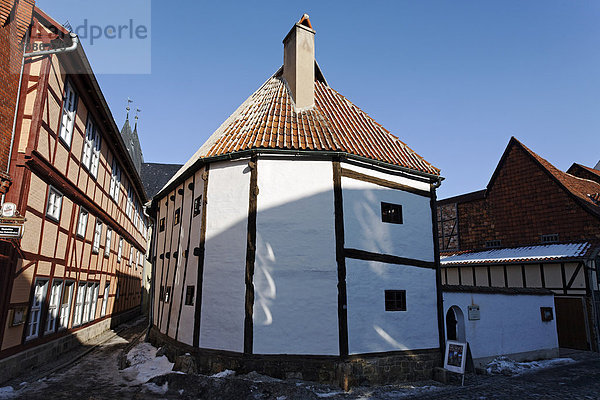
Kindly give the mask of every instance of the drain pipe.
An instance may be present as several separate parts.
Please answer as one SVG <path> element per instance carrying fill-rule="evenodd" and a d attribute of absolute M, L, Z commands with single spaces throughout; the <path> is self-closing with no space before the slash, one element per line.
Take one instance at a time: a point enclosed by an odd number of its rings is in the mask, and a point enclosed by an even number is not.
<path fill-rule="evenodd" d="M 11 138 L 7 163 L 6 173 L 8 176 L 10 167 L 14 143 L 19 106 L 20 102 L 21 90 L 24 68 L 25 58 L 65 53 L 75 51 L 79 45 L 79 37 L 74 33 L 70 31 L 70 36 L 72 43 L 69 47 L 39 51 L 27 53 L 26 51 L 29 39 L 29 31 L 27 31 L 25 38 L 23 49 L 23 56 L 21 61 L 21 65 L 17 95 L 11 135 Z M 5 194 L 2 194 L 0 203 L 4 205 Z"/>

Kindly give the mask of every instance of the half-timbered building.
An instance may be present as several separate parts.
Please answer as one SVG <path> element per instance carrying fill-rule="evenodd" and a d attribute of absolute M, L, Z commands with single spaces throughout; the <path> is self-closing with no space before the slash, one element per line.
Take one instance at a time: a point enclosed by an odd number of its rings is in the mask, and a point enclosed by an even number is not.
<path fill-rule="evenodd" d="M 560 346 L 579 349 L 598 349 L 599 272 L 600 230 L 600 170 L 575 164 L 566 172 L 561 171 L 512 137 L 486 189 L 438 201 L 438 229 L 442 269 L 442 283 L 452 285 L 503 288 L 548 289 L 554 293 L 557 331 Z"/>
<path fill-rule="evenodd" d="M 196 355 L 200 370 L 213 371 L 223 368 L 261 371 L 277 377 L 289 374 L 315 380 L 339 382 L 344 385 L 366 381 L 379 382 L 426 377 L 439 362 L 442 342 L 439 282 L 433 226 L 435 190 L 441 180 L 439 171 L 328 84 L 315 60 L 314 31 L 306 14 L 284 38 L 284 65 L 261 86 L 221 126 L 152 200 L 157 223 L 154 239 L 154 276 L 153 341 Z"/>
<path fill-rule="evenodd" d="M 143 216 L 142 207 L 146 199 L 143 187 L 135 166 L 117 127 L 82 47 L 77 38 L 39 9 L 35 7 L 30 28 L 30 49 L 43 49 L 25 54 L 11 169 L 12 185 L 5 201 L 17 204 L 17 211 L 26 218 L 23 239 L 7 241 L 14 250 L 14 256 L 0 258 L 3 279 L 7 279 L 6 305 L 2 311 L 2 325 L 0 329 L 0 358 L 2 377 L 43 361 L 73 344 L 95 335 L 131 314 L 139 312 L 143 256 L 146 250 L 147 219 Z"/>

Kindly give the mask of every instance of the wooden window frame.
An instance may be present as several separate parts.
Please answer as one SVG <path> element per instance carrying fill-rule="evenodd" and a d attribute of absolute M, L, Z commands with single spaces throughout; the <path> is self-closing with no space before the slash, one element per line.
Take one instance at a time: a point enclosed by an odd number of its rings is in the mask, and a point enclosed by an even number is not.
<path fill-rule="evenodd" d="M 94 235 L 92 245 L 92 253 L 95 254 L 99 254 L 100 249 L 101 239 L 103 227 L 103 222 L 98 219 L 96 219 L 96 223 L 94 229 Z"/>
<path fill-rule="evenodd" d="M 66 280 L 63 284 L 62 294 L 61 295 L 60 312 L 59 317 L 58 330 L 68 329 L 70 320 L 70 317 L 75 289 L 76 288 L 75 281 Z M 68 297 L 65 303 L 65 293 Z M 66 316 L 66 321 L 64 320 Z M 67 293 L 67 289 L 69 290 Z"/>
<path fill-rule="evenodd" d="M 385 290 L 384 294 L 385 302 L 385 311 L 397 312 L 398 311 L 407 311 L 406 296 L 406 290 Z"/>
<path fill-rule="evenodd" d="M 35 278 L 33 291 L 29 307 L 29 315 L 27 319 L 26 334 L 25 340 L 27 341 L 38 338 L 42 330 L 40 325 L 42 321 L 42 316 L 43 308 L 49 284 L 49 278 Z M 38 284 L 42 283 L 41 293 L 37 293 Z M 35 332 L 32 331 L 32 326 L 35 326 Z"/>
<path fill-rule="evenodd" d="M 383 223 L 399 224 L 403 224 L 403 210 L 402 205 L 398 204 L 391 203 L 385 202 L 381 202 L 381 219 Z"/>
<path fill-rule="evenodd" d="M 193 306 L 194 304 L 195 286 L 193 285 L 188 285 L 186 288 L 185 301 L 184 305 L 189 306 Z"/>
<path fill-rule="evenodd" d="M 50 334 L 56 332 L 58 324 L 61 305 L 63 285 L 63 279 L 53 279 L 51 284 L 48 288 L 50 291 L 50 297 L 48 302 L 48 306 L 46 320 L 46 326 L 43 334 Z M 55 297 L 54 288 L 58 286 L 58 293 Z"/>
<path fill-rule="evenodd" d="M 71 148 L 72 140 L 75 129 L 75 123 L 77 115 L 78 103 L 79 97 L 72 84 L 69 80 L 65 80 L 65 87 L 63 97 L 63 104 L 61 114 L 61 120 L 59 130 L 59 141 L 69 149 Z M 68 94 L 70 90 L 72 97 L 72 109 L 66 109 L 69 105 L 69 98 Z M 68 112 L 72 113 L 72 118 L 68 120 Z"/>
<path fill-rule="evenodd" d="M 194 201 L 194 205 L 193 216 L 195 217 L 201 213 L 202 205 L 202 195 L 199 195 Z"/>
<path fill-rule="evenodd" d="M 46 205 L 46 217 L 56 222 L 60 221 L 64 196 L 61 192 L 54 187 L 50 185 L 47 198 Z M 50 209 L 52 195 L 54 195 L 54 201 L 52 201 L 52 207 L 57 209 L 56 213 L 51 213 L 49 207 Z M 56 205 L 56 199 L 60 199 L 57 207 Z"/>
<path fill-rule="evenodd" d="M 76 235 L 81 238 L 85 238 L 85 237 L 87 230 L 87 225 L 89 221 L 89 211 L 82 207 L 80 207 L 79 215 L 77 225 L 76 231 Z M 82 215 L 85 215 L 85 221 L 82 228 Z"/>

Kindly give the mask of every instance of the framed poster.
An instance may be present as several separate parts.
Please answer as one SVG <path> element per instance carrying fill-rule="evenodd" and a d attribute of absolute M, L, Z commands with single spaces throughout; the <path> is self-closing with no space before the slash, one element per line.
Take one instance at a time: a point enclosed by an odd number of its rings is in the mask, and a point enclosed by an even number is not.
<path fill-rule="evenodd" d="M 465 370 L 465 366 L 467 353 L 467 344 L 465 343 L 449 340 L 446 343 L 445 355 L 444 364 L 444 368 L 450 371 L 455 373 L 464 374 Z"/>

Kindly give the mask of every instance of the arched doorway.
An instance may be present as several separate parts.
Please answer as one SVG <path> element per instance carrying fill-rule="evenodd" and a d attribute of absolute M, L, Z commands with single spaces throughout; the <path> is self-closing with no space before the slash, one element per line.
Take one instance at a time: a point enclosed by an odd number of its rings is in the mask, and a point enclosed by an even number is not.
<path fill-rule="evenodd" d="M 448 309 L 446 316 L 446 336 L 447 340 L 455 340 L 461 342 L 466 342 L 465 330 L 464 315 L 461 309 L 457 306 L 453 306 Z"/>

